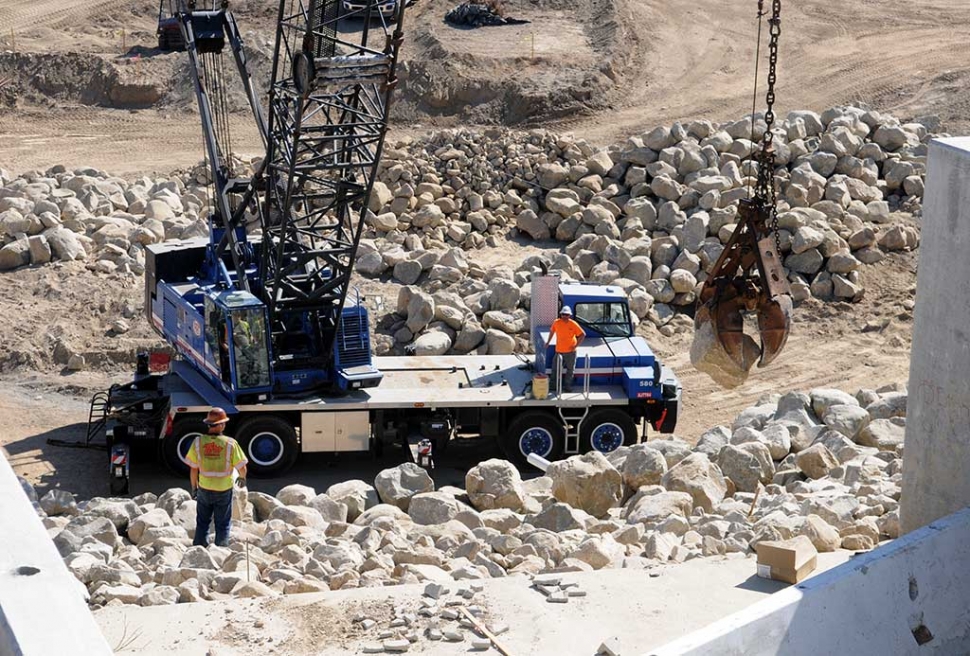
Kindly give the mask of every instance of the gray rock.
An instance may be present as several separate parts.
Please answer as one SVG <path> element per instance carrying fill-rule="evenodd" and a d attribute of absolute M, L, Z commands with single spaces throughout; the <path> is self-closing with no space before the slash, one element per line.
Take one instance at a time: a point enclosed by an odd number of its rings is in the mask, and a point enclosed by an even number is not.
<path fill-rule="evenodd" d="M 375 479 L 375 487 L 381 499 L 384 503 L 393 505 L 406 512 L 409 506 L 411 498 L 415 495 L 434 491 L 434 484 L 431 478 L 424 469 L 413 463 L 405 463 L 396 467 L 383 470 Z"/>
<path fill-rule="evenodd" d="M 798 468 L 810 478 L 817 479 L 825 477 L 831 470 L 839 465 L 837 458 L 823 444 L 819 443 L 811 446 L 799 452 L 796 457 L 796 461 Z"/>
<path fill-rule="evenodd" d="M 77 504 L 72 494 L 63 490 L 57 489 L 52 489 L 39 499 L 40 506 L 48 516 L 73 515 L 78 515 Z"/>
<path fill-rule="evenodd" d="M 416 524 L 425 525 L 443 524 L 456 518 L 458 514 L 467 508 L 460 503 L 451 495 L 445 492 L 427 492 L 414 495 L 409 501 L 408 514 Z"/>
<path fill-rule="evenodd" d="M 552 503 L 536 515 L 527 517 L 528 522 L 537 528 L 559 533 L 576 529 L 584 529 L 591 519 L 588 514 L 565 503 Z"/>
<path fill-rule="evenodd" d="M 113 547 L 118 540 L 118 534 L 114 524 L 107 518 L 88 515 L 82 515 L 73 518 L 54 539 L 54 543 L 62 557 L 80 550 L 82 543 L 86 538 L 91 537 L 102 543 Z"/>
<path fill-rule="evenodd" d="M 420 262 L 416 260 L 403 260 L 394 264 L 393 271 L 393 277 L 404 285 L 412 285 L 416 283 L 423 272 L 423 268 Z"/>
<path fill-rule="evenodd" d="M 365 511 L 379 504 L 380 500 L 376 489 L 364 481 L 356 480 L 350 480 L 332 485 L 326 491 L 326 495 L 338 503 L 347 507 L 347 516 L 345 521 L 353 522 Z"/>
<path fill-rule="evenodd" d="M 710 461 L 707 455 L 703 453 L 693 453 L 679 462 L 664 475 L 662 479 L 663 486 L 672 492 L 685 492 L 691 495 L 694 508 L 700 507 L 709 513 L 723 500 L 727 490 L 726 481 L 720 469 Z"/>
<path fill-rule="evenodd" d="M 327 524 L 320 512 L 314 508 L 302 506 L 284 506 L 274 510 L 269 517 L 270 520 L 279 520 L 295 527 L 302 527 L 325 528 Z"/>
<path fill-rule="evenodd" d="M 277 493 L 276 498 L 285 505 L 309 506 L 311 501 L 318 495 L 315 489 L 309 486 L 298 484 L 292 484 L 284 487 Z"/>
<path fill-rule="evenodd" d="M 641 486 L 659 484 L 668 469 L 666 460 L 663 453 L 648 443 L 631 446 L 620 469 L 624 483 L 630 490 L 638 490 Z"/>
<path fill-rule="evenodd" d="M 869 412 L 855 404 L 846 404 L 844 405 L 834 405 L 829 407 L 822 417 L 823 421 L 828 427 L 841 433 L 851 440 L 855 440 L 861 431 L 870 421 Z"/>
<path fill-rule="evenodd" d="M 421 356 L 430 356 L 443 355 L 451 349 L 453 344 L 452 339 L 448 334 L 443 331 L 437 330 L 431 330 L 421 335 L 413 342 L 412 347 L 414 355 Z"/>
<path fill-rule="evenodd" d="M 309 501 L 308 506 L 318 511 L 326 522 L 339 522 L 346 523 L 349 519 L 349 513 L 347 505 L 337 501 L 326 494 L 319 494 Z"/>
<path fill-rule="evenodd" d="M 706 454 L 711 458 L 715 458 L 720 451 L 730 440 L 731 436 L 731 432 L 727 427 L 721 426 L 717 426 L 704 432 L 698 440 L 693 451 Z"/>
<path fill-rule="evenodd" d="M 756 456 L 743 447 L 748 445 L 727 445 L 722 449 L 717 458 L 717 463 L 725 476 L 731 479 L 738 491 L 755 492 L 762 478 L 762 464 Z"/>
<path fill-rule="evenodd" d="M 545 473 L 553 481 L 552 492 L 556 499 L 573 507 L 581 509 L 595 517 L 604 517 L 610 508 L 617 507 L 623 498 L 621 474 L 613 467 L 602 453 L 594 451 L 552 463 Z"/>
<path fill-rule="evenodd" d="M 905 430 L 905 420 L 901 418 L 882 418 L 873 420 L 860 431 L 856 439 L 858 444 L 879 449 L 885 451 L 895 451 L 898 446 L 904 444 Z"/>
<path fill-rule="evenodd" d="M 481 511 L 504 508 L 519 512 L 524 512 L 526 495 L 518 469 L 506 460 L 490 459 L 480 463 L 469 470 L 465 478 L 465 485 L 468 496 L 473 506 Z"/>
<path fill-rule="evenodd" d="M 631 523 L 656 524 L 674 515 L 685 517 L 689 516 L 694 506 L 693 498 L 690 493 L 675 491 L 671 492 L 660 492 L 655 494 L 635 495 L 625 507 L 627 521 Z"/>
<path fill-rule="evenodd" d="M 0 248 L 0 271 L 6 271 L 15 269 L 30 264 L 30 247 L 28 239 L 19 239 L 8 244 Z"/>

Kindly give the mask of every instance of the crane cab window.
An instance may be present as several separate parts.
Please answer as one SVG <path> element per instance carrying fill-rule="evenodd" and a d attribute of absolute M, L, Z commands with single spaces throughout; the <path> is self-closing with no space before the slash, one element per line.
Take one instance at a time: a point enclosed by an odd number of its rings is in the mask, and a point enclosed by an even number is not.
<path fill-rule="evenodd" d="M 622 302 L 588 302 L 584 303 L 577 303 L 573 309 L 576 321 L 584 328 L 590 329 L 603 337 L 629 337 L 633 336 L 633 331 L 627 304 Z"/>
<path fill-rule="evenodd" d="M 270 385 L 268 344 L 263 307 L 254 307 L 235 310 L 230 313 L 232 324 L 233 346 L 235 356 L 237 388 L 246 389 L 265 387 Z"/>

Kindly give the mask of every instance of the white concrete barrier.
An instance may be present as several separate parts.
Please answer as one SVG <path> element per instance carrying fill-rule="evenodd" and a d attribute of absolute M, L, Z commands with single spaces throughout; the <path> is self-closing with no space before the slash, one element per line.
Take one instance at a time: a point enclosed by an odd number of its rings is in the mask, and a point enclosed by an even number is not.
<path fill-rule="evenodd" d="M 83 596 L 84 588 L 68 570 L 6 459 L 0 454 L 0 656 L 51 656 L 63 654 L 90 656 L 111 655 L 112 651 L 102 635 L 89 610 Z"/>
<path fill-rule="evenodd" d="M 649 652 L 649 656 L 740 656 L 848 654 L 855 656 L 877 656 L 919 654 L 970 654 L 970 509 L 964 509 L 873 551 L 858 555 L 844 564 L 772 596 L 703 629 Z"/>
<path fill-rule="evenodd" d="M 967 431 L 970 420 L 970 253 L 970 137 L 933 140 L 929 148 L 912 345 L 900 519 L 903 532 L 913 530 L 970 504 L 970 477 L 966 474 L 970 461 L 970 442 Z"/>

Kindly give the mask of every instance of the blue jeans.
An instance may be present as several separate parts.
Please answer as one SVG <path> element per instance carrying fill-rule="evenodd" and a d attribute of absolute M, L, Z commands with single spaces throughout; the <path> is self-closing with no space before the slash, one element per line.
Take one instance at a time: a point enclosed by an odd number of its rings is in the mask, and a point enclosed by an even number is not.
<path fill-rule="evenodd" d="M 197 513 L 196 530 L 193 545 L 208 546 L 208 532 L 211 521 L 215 522 L 215 545 L 224 547 L 228 546 L 232 509 L 232 489 L 220 492 L 207 490 L 200 487 L 197 491 Z"/>

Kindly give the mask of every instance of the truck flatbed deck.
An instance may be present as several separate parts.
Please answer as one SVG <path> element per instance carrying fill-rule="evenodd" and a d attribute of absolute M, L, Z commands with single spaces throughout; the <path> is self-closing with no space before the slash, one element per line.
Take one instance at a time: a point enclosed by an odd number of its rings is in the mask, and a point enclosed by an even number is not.
<path fill-rule="evenodd" d="M 379 386 L 338 396 L 315 396 L 299 399 L 278 398 L 265 403 L 236 406 L 236 410 L 246 412 L 373 410 L 384 409 L 452 407 L 565 406 L 626 405 L 629 400 L 622 385 L 594 386 L 585 394 L 579 381 L 571 392 L 558 395 L 551 392 L 545 400 L 538 400 L 531 397 L 532 369 L 528 360 L 515 356 L 470 356 L 378 357 L 373 362 L 385 376 Z M 173 404 L 187 412 L 203 412 L 211 405 L 189 386 L 182 384 L 173 393 Z M 583 370 L 577 366 L 577 376 L 583 376 Z"/>

